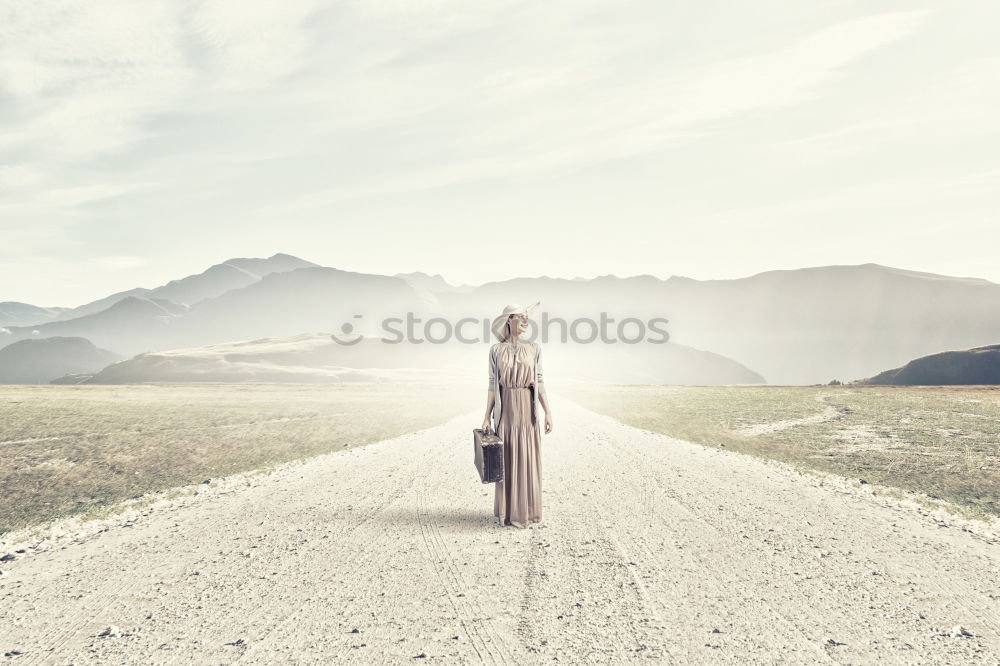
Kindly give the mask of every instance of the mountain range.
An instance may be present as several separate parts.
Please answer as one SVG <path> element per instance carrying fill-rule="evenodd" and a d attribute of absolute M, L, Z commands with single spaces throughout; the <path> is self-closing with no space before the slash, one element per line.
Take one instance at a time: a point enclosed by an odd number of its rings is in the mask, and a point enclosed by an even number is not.
<path fill-rule="evenodd" d="M 580 344 L 558 341 L 559 322 L 553 322 L 548 338 L 535 329 L 537 339 L 551 348 L 550 356 L 585 375 L 606 376 L 615 368 L 633 368 L 617 374 L 627 378 L 648 377 L 650 383 L 745 383 L 808 384 L 865 377 L 942 350 L 978 347 L 1000 341 L 1000 285 L 981 279 L 945 276 L 871 264 L 772 271 L 734 280 L 698 280 L 676 276 L 664 279 L 651 276 L 578 278 L 522 277 L 475 286 L 451 286 L 442 276 L 408 272 L 389 276 L 331 269 L 283 253 L 264 259 L 230 259 L 204 271 L 152 289 L 130 289 L 75 308 L 42 307 L 18 303 L 0 303 L 0 343 L 57 336 L 82 337 L 123 357 L 247 341 L 335 333 L 350 324 L 352 333 L 375 339 L 387 335 L 381 323 L 385 317 L 418 317 L 420 334 L 443 330 L 444 321 L 424 330 L 421 326 L 434 316 L 452 322 L 468 316 L 479 322 L 466 333 L 479 336 L 480 344 L 460 347 L 483 350 L 483 325 L 510 302 L 543 304 L 531 322 L 534 327 L 557 317 L 584 339 L 603 313 L 616 323 L 631 317 L 621 332 L 632 335 L 655 318 L 666 319 L 670 344 Z M 694 359 L 705 351 L 701 367 Z M 588 374 L 588 365 L 603 370 Z"/>

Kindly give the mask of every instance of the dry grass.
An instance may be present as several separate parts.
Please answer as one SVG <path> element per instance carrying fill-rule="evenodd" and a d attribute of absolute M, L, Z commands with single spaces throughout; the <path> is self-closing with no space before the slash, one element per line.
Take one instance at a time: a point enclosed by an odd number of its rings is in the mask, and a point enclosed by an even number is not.
<path fill-rule="evenodd" d="M 362 384 L 340 385 L 263 384 L 191 384 L 187 385 L 69 386 L 3 386 L 0 394 L 0 534 L 56 518 L 77 515 L 84 517 L 105 515 L 116 503 L 138 496 L 364 444 L 429 427 L 475 407 L 479 394 L 442 384 Z"/>
<path fill-rule="evenodd" d="M 909 491 L 952 503 L 962 515 L 974 518 L 1000 515 L 1000 387 L 715 387 L 615 386 L 608 388 L 577 388 L 565 394 L 583 405 L 634 426 L 711 446 L 724 446 L 732 450 Z M 795 423 L 825 413 L 829 417 L 817 422 Z M 783 422 L 776 431 L 759 426 Z"/>

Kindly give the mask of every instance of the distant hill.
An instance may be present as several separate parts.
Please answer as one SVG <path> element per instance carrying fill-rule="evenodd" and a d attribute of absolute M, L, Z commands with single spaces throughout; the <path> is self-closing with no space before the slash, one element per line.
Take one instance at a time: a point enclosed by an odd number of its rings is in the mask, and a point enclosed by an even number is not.
<path fill-rule="evenodd" d="M 883 372 L 873 377 L 853 382 L 857 384 L 886 385 L 983 385 L 1000 384 L 1000 344 L 958 351 L 947 351 L 916 359 L 901 367 Z"/>
<path fill-rule="evenodd" d="M 109 348 L 122 356 L 152 348 L 145 345 L 156 345 L 156 341 L 164 336 L 172 319 L 187 311 L 187 307 L 166 300 L 136 296 L 126 296 L 103 311 L 66 321 L 57 321 L 30 327 L 6 327 L 10 334 L 28 340 L 58 336 L 86 338 L 105 348 Z"/>
<path fill-rule="evenodd" d="M 40 322 L 51 321 L 67 310 L 67 308 L 52 308 L 40 307 L 24 303 L 9 302 L 0 302 L 0 327 L 13 326 L 25 326 Z"/>
<path fill-rule="evenodd" d="M 30 339 L 16 342 L 0 349 L 0 384 L 36 384 L 47 383 L 56 378 L 73 373 L 90 373 L 95 372 L 120 359 L 119 355 L 97 347 L 87 340 L 79 337 L 51 337 L 40 339 Z"/>
<path fill-rule="evenodd" d="M 142 354 L 109 366 L 89 379 L 89 383 L 190 382 L 195 381 L 232 382 L 258 381 L 279 382 L 339 382 L 411 377 L 427 379 L 454 376 L 465 376 L 480 380 L 485 392 L 488 374 L 486 361 L 489 345 L 452 343 L 442 344 L 388 344 L 377 338 L 365 338 L 353 346 L 337 344 L 328 335 L 314 334 L 282 338 L 272 338 Z M 701 384 L 749 384 L 764 383 L 762 376 L 728 358 L 674 344 L 633 346 L 620 346 L 543 344 L 543 368 L 550 377 L 549 385 L 557 385 L 569 377 L 623 383 Z"/>
<path fill-rule="evenodd" d="M 106 367 L 86 383 L 107 384 L 157 382 L 288 382 L 331 383 L 425 376 L 464 372 L 469 370 L 444 350 L 425 345 L 403 345 L 385 344 L 370 338 L 351 346 L 337 344 L 327 334 L 307 334 L 285 338 L 266 338 L 198 347 L 145 353 Z"/>

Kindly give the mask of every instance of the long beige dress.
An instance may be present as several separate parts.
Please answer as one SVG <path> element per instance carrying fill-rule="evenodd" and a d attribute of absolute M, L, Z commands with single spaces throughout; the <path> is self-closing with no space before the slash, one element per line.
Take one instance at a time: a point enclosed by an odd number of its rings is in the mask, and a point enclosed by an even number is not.
<path fill-rule="evenodd" d="M 498 377 L 502 401 L 497 433 L 504 443 L 504 479 L 495 484 L 494 512 L 502 525 L 511 525 L 524 528 L 530 523 L 539 522 L 541 518 L 541 429 L 537 418 L 532 419 L 532 386 L 534 374 L 534 358 L 532 346 L 519 342 L 516 347 L 510 343 L 502 343 L 498 353 Z"/>

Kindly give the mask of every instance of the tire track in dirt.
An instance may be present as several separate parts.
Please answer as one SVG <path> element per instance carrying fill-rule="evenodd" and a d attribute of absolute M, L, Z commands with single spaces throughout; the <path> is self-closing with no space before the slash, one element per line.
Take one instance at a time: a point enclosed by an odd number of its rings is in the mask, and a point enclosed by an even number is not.
<path fill-rule="evenodd" d="M 351 521 L 342 520 L 334 523 L 335 529 L 330 533 L 329 523 L 323 528 L 329 544 L 335 544 L 339 558 L 370 571 L 378 571 L 390 556 L 390 551 L 371 548 L 366 528 L 388 509 L 397 504 L 411 493 L 411 487 L 400 483 L 376 489 L 376 501 L 358 511 L 351 510 Z M 249 659 L 257 655 L 274 635 L 282 635 L 298 622 L 304 611 L 313 607 L 309 603 L 313 599 L 307 599 L 279 613 L 276 619 L 270 619 L 268 629 L 254 637 L 237 661 Z M 398 460 L 384 472 L 384 476 L 390 478 L 403 478 L 409 476 L 412 470 L 428 470 L 440 452 L 438 447 L 427 451 L 416 461 L 407 459 Z M 340 492 L 356 498 L 351 505 L 352 509 L 372 498 L 373 488 L 362 478 L 357 483 L 347 488 L 341 488 Z M 347 604 L 340 602 L 343 613 L 359 615 L 363 599 L 362 595 L 354 595 Z M 316 587 L 337 584 L 333 576 L 328 576 L 329 570 L 321 570 L 321 574 L 312 581 Z M 250 617 L 249 625 L 262 624 L 268 618 L 268 614 Z M 413 485 L 429 482 L 425 474 L 414 479 Z"/>
<path fill-rule="evenodd" d="M 361 541 L 351 539 L 354 535 L 362 532 L 364 528 L 382 512 L 394 504 L 404 494 L 405 489 L 399 488 L 387 498 L 381 498 L 378 503 L 362 511 L 352 513 L 353 523 L 340 523 L 340 528 L 331 537 L 329 543 L 336 543 L 338 554 L 354 564 L 378 569 L 384 560 L 376 557 L 387 553 L 366 549 Z M 290 627 L 303 613 L 312 597 L 299 601 L 294 594 L 289 594 L 287 598 L 292 606 L 280 606 L 276 614 L 268 607 L 243 619 L 248 626 L 258 625 L 266 627 L 263 631 L 254 635 L 240 655 L 233 663 L 239 663 L 251 659 L 261 653 L 272 637 L 286 635 Z M 335 579 L 325 576 L 326 570 L 319 570 L 319 575 L 311 578 L 310 582 L 317 588 L 336 583 Z M 345 610 L 356 608 L 357 604 L 344 606 Z M 222 650 L 217 650 L 220 656 L 226 653 Z"/>
<path fill-rule="evenodd" d="M 715 552 L 723 552 L 735 545 L 745 554 L 741 561 L 748 563 L 765 563 L 756 579 L 762 579 L 766 571 L 782 573 L 791 578 L 792 569 L 806 570 L 818 575 L 809 577 L 815 587 L 824 588 L 824 593 L 813 597 L 817 599 L 837 599 L 843 597 L 843 583 L 833 584 L 823 571 L 812 567 L 816 563 L 812 559 L 795 556 L 783 550 L 781 555 L 759 545 L 756 540 L 727 538 L 727 533 L 731 535 L 737 530 L 727 529 L 706 518 L 712 512 L 696 509 L 694 505 L 684 501 L 678 493 L 672 492 L 664 481 L 669 465 L 649 465 L 650 449 L 640 445 L 636 438 L 614 437 L 611 444 L 627 452 L 640 470 L 649 470 L 661 489 L 660 495 L 671 504 L 655 514 L 664 527 L 662 515 L 678 509 L 700 522 L 711 531 L 715 545 L 708 545 L 700 551 L 710 560 Z M 838 622 L 841 618 L 836 612 L 819 615 L 814 609 L 814 604 L 804 599 L 796 608 L 798 618 L 806 618 L 809 626 L 827 626 L 827 632 L 841 636 L 849 636 L 857 632 L 850 623 Z M 885 583 L 867 583 L 865 577 L 857 575 L 857 570 L 868 568 L 854 564 L 850 584 L 862 588 L 864 597 L 874 599 L 885 595 Z M 809 637 L 801 620 L 793 620 L 791 614 L 779 611 L 767 599 L 768 589 L 761 588 L 756 597 L 765 602 L 777 620 L 792 627 L 803 637 Z M 840 662 L 840 658 L 829 652 L 830 648 L 825 644 L 821 649 L 826 659 Z M 661 446 L 670 447 L 670 438 L 659 436 L 663 441 Z M 988 609 L 991 605 L 984 596 L 982 607 Z M 893 654 L 895 659 L 908 660 L 908 656 Z M 742 519 L 753 516 L 744 513 L 733 516 Z M 853 661 L 859 655 L 853 654 L 842 658 Z M 975 617 L 970 608 L 965 607 L 971 617 Z M 743 584 L 754 586 L 752 581 L 748 580 Z M 816 640 L 808 640 L 810 645 L 815 646 Z M 719 453 L 705 448 L 705 453 Z M 940 587 L 935 579 L 934 585 Z M 839 629 L 832 629 L 835 624 Z"/>
<path fill-rule="evenodd" d="M 655 606 L 643 592 L 642 581 L 637 579 L 633 563 L 603 524 L 604 514 L 586 499 L 591 488 L 607 483 L 605 461 L 598 449 L 587 446 L 587 455 L 578 454 L 582 444 L 589 443 L 581 433 L 569 431 L 560 439 L 547 439 L 543 444 L 543 456 L 548 473 L 543 473 L 543 523 L 525 534 L 537 555 L 538 570 L 529 570 L 522 599 L 519 626 L 534 629 L 523 638 L 539 662 L 575 660 L 600 663 L 649 662 L 661 663 L 673 653 L 661 641 L 661 632 L 667 628 L 655 612 Z"/>
<path fill-rule="evenodd" d="M 831 663 L 848 663 L 835 658 L 824 649 L 818 646 L 815 639 L 811 637 L 801 623 L 796 621 L 787 613 L 780 611 L 767 598 L 768 591 L 744 580 L 751 589 L 757 588 L 753 594 L 746 596 L 753 596 L 768 609 L 768 618 L 783 624 L 791 634 L 798 635 L 816 654 L 820 661 Z M 727 546 L 731 547 L 735 540 L 727 539 L 724 531 L 698 513 L 689 505 L 663 490 L 663 495 L 668 497 L 675 509 L 681 509 L 685 515 L 696 521 L 712 535 L 714 544 L 700 550 L 699 560 L 704 567 L 708 561 L 716 560 L 716 568 L 724 567 L 725 563 L 719 559 L 712 557 L 711 553 L 719 552 Z M 755 549 L 739 561 L 743 563 L 758 561 L 762 554 L 767 552 L 760 549 Z M 822 624 L 821 619 L 814 615 L 810 618 L 815 626 Z M 806 616 L 811 616 L 807 606 L 800 606 L 799 610 Z M 659 512 L 654 512 L 654 516 L 662 526 Z M 747 593 L 747 587 L 743 587 L 743 593 Z M 647 548 L 647 553 L 652 554 Z M 766 566 L 761 570 L 767 570 Z"/>
<path fill-rule="evenodd" d="M 643 538 L 648 530 L 651 523 L 647 520 L 642 527 L 632 530 L 618 530 L 604 522 L 600 523 L 608 539 L 612 541 L 623 557 L 631 566 L 630 571 L 647 607 L 656 614 L 658 625 L 665 629 L 676 623 L 675 608 L 671 602 L 677 598 L 677 594 L 659 595 L 652 593 L 644 581 L 641 569 L 647 567 L 663 589 L 677 590 L 675 577 L 669 575 L 659 563 L 659 559 Z M 656 516 L 653 497 L 645 483 L 639 489 L 641 501 L 639 505 L 646 516 Z M 610 513 L 607 506 L 598 503 L 588 494 L 588 502 L 594 515 L 606 515 Z M 671 660 L 671 664 L 684 662 L 667 647 L 663 645 L 662 649 Z M 731 657 L 729 651 L 720 646 L 715 646 L 721 657 Z M 668 613 L 669 622 L 662 613 Z"/>
<path fill-rule="evenodd" d="M 420 458 L 400 460 L 387 476 L 407 480 L 395 484 L 388 497 L 357 518 L 347 533 L 342 533 L 335 543 L 338 559 L 351 562 L 359 571 L 375 573 L 393 567 L 396 554 L 392 543 L 378 541 L 382 527 L 380 521 L 388 509 L 417 505 L 418 523 L 422 537 L 431 553 L 429 560 L 438 568 L 447 557 L 439 535 L 435 536 L 433 526 L 428 526 L 424 488 L 435 486 L 427 471 L 437 469 L 447 442 L 441 441 L 431 449 L 420 450 Z M 286 636 L 285 641 L 294 643 L 299 628 L 305 624 L 308 616 L 322 611 L 322 606 L 313 599 L 309 599 L 268 622 L 270 628 L 253 640 L 241 659 L 245 660 L 265 655 L 272 636 Z M 361 618 L 370 614 L 372 599 L 378 596 L 376 579 L 355 580 L 356 589 L 347 600 L 337 598 L 336 602 L 343 615 Z M 482 630 L 481 623 L 462 621 L 462 625 L 484 663 L 509 663 L 486 658 L 502 649 L 495 637 Z M 367 627 L 357 635 L 357 647 L 361 647 L 362 641 L 389 640 L 384 628 L 377 626 L 370 628 L 358 621 L 359 626 Z M 443 578 L 453 590 L 462 588 L 459 580 L 447 577 L 454 569 L 453 565 L 443 572 Z M 319 589 L 336 583 L 335 578 L 321 575 L 314 583 Z M 451 592 L 448 602 L 454 602 L 453 596 L 462 592 Z M 455 610 L 457 618 L 469 617 Z M 359 652 L 358 660 L 367 659 Z M 476 608 L 465 603 L 464 608 Z M 362 647 L 371 647 L 366 641 Z"/>
<path fill-rule="evenodd" d="M 665 628 L 669 626 L 657 609 L 659 603 L 654 595 L 650 593 L 635 566 L 635 560 L 640 559 L 634 555 L 622 545 L 622 539 L 617 536 L 611 530 L 605 529 L 606 536 L 625 560 L 629 562 L 628 571 L 632 577 L 642 603 L 655 617 L 658 627 Z M 667 646 L 663 645 L 658 648 L 673 663 L 680 663 Z M 640 643 L 639 649 L 646 650 L 649 646 Z M 662 656 L 654 652 L 653 656 L 659 658 Z M 661 569 L 661 576 L 664 574 Z"/>
<path fill-rule="evenodd" d="M 803 425 L 820 423 L 838 419 L 849 412 L 848 408 L 829 405 L 828 401 L 832 394 L 816 395 L 816 401 L 827 405 L 823 411 L 817 414 L 806 417 L 749 425 L 734 430 L 737 434 L 751 437 L 774 433 Z"/>
<path fill-rule="evenodd" d="M 433 520 L 429 519 L 426 501 L 425 488 L 418 491 L 417 509 L 420 530 L 427 553 L 436 573 L 444 586 L 444 591 L 462 626 L 470 637 L 477 654 L 482 663 L 500 666 L 516 663 L 509 655 L 502 641 L 498 637 L 483 609 L 462 592 L 467 588 L 463 583 L 461 574 L 455 567 L 447 546 L 444 542 Z"/>
<path fill-rule="evenodd" d="M 527 551 L 528 554 L 524 561 L 524 571 L 522 575 L 522 584 L 524 588 L 521 597 L 519 607 L 519 615 L 516 625 L 517 635 L 530 653 L 537 653 L 540 642 L 544 639 L 538 635 L 535 624 L 529 618 L 536 592 L 536 582 L 540 576 L 539 561 L 543 556 L 542 542 L 533 539 Z"/>
<path fill-rule="evenodd" d="M 598 502 L 593 493 L 584 493 L 580 502 L 588 507 L 588 515 L 606 518 L 594 522 L 602 528 L 607 538 L 619 550 L 631 573 L 646 607 L 656 614 L 659 625 L 667 629 L 689 622 L 689 618 L 678 612 L 677 600 L 685 595 L 687 588 L 679 585 L 678 575 L 670 575 L 659 563 L 659 558 L 645 538 L 654 522 L 659 525 L 661 533 L 672 533 L 678 531 L 678 524 L 660 521 L 660 512 L 654 508 L 654 495 L 649 489 L 649 478 L 641 469 L 649 462 L 643 458 L 632 456 L 632 451 L 623 450 L 614 440 L 596 435 L 579 435 L 595 441 L 590 450 L 600 452 L 603 457 L 590 463 L 602 468 L 613 468 L 613 461 L 623 462 L 622 453 L 634 459 L 636 472 L 630 481 L 639 500 L 637 504 L 648 520 L 631 520 L 605 503 Z M 747 656 L 733 654 L 721 644 L 709 644 L 685 635 L 676 635 L 675 640 L 685 642 L 684 657 L 679 659 L 665 644 L 656 647 L 671 656 L 675 663 L 685 663 L 690 660 L 704 658 L 698 651 L 699 646 L 715 650 L 713 660 L 723 659 L 730 663 L 743 663 Z M 706 560 L 700 553 L 693 559 L 686 549 L 670 555 L 670 560 L 681 559 L 685 572 L 707 569 Z M 728 593 L 723 581 L 700 578 L 698 590 L 707 596 L 723 596 Z M 671 590 L 665 594 L 651 593 L 644 582 L 640 569 L 648 571 L 661 590 Z M 769 607 L 776 620 L 784 623 L 791 631 L 806 635 L 782 614 Z M 688 510 L 683 515 L 705 527 L 712 527 L 701 517 Z M 707 620 L 717 627 L 724 623 L 725 617 L 710 613 Z M 610 477 L 599 480 L 602 485 L 614 484 L 614 479 Z M 825 653 L 819 651 L 819 658 L 824 661 L 832 661 Z M 626 524 L 628 529 L 620 529 L 615 526 Z M 711 544 L 710 548 L 717 549 L 719 544 Z M 663 611 L 670 620 L 664 619 Z"/>
<path fill-rule="evenodd" d="M 675 497 L 669 496 L 675 508 L 680 508 L 686 516 L 708 529 L 713 536 L 714 543 L 701 551 L 696 566 L 704 566 L 707 560 L 706 553 L 718 552 L 727 545 L 731 545 L 721 529 Z M 769 608 L 771 618 L 781 623 L 790 631 L 801 636 L 807 644 L 814 647 L 818 658 L 822 661 L 830 663 L 843 663 L 833 658 L 822 648 L 815 647 L 815 642 L 801 626 L 787 615 L 776 608 L 764 597 L 764 591 L 760 590 L 756 597 Z M 636 548 L 645 554 L 644 561 L 655 569 L 661 580 L 667 580 L 664 570 L 657 562 L 657 557 L 644 541 L 649 532 L 648 521 L 646 530 L 640 534 L 620 532 L 621 538 L 632 542 Z M 639 468 L 648 463 L 647 457 L 626 445 L 614 440 L 610 443 L 619 451 L 632 457 Z M 670 528 L 661 518 L 661 511 L 653 509 L 654 504 L 651 498 L 645 505 L 650 517 L 657 521 L 660 526 Z M 732 663 L 738 663 L 741 658 L 718 646 L 720 656 L 729 658 Z M 646 496 L 652 498 L 652 494 L 647 492 Z"/>

